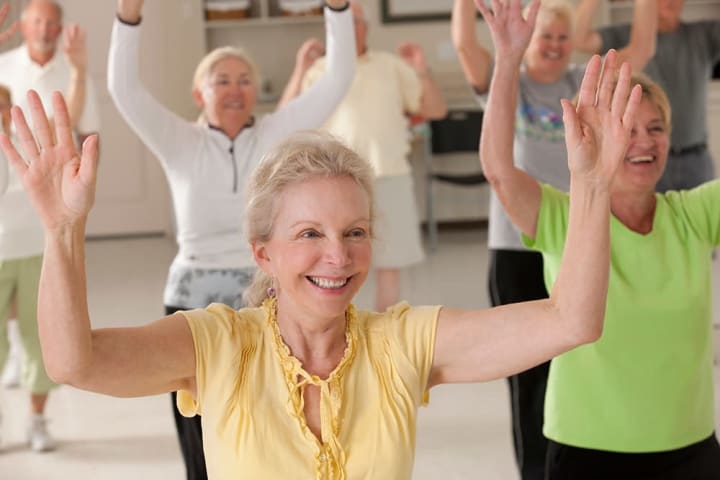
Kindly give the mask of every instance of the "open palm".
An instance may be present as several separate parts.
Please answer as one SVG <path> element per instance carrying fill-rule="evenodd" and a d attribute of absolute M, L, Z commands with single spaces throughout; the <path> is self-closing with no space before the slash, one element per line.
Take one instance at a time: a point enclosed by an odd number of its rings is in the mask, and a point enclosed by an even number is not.
<path fill-rule="evenodd" d="M 625 62 L 619 70 L 616 66 L 616 52 L 612 50 L 607 54 L 601 71 L 600 56 L 594 56 L 588 64 L 580 89 L 577 107 L 563 99 L 563 117 L 565 124 L 565 137 L 568 155 L 568 166 L 572 173 L 604 184 L 609 185 L 618 167 L 625 157 L 634 118 L 642 95 L 641 88 L 637 85 L 631 90 L 631 67 Z"/>
<path fill-rule="evenodd" d="M 490 9 L 484 4 L 484 0 L 475 0 L 476 6 L 483 16 L 490 30 L 497 57 L 510 57 L 520 60 L 526 50 L 532 36 L 541 0 L 532 0 L 529 10 L 527 20 L 522 13 L 522 0 L 492 0 Z"/>
<path fill-rule="evenodd" d="M 67 108 L 60 92 L 53 93 L 53 106 L 57 137 L 57 142 L 53 135 L 48 117 L 36 92 L 30 90 L 28 94 L 28 102 L 35 129 L 34 136 L 28 125 L 20 107 L 13 107 L 12 114 L 19 140 L 26 162 L 6 135 L 0 136 L 0 145 L 10 162 L 17 171 L 20 179 L 47 230 L 52 230 L 68 225 L 84 222 L 94 202 L 97 167 L 97 136 L 90 136 L 83 146 L 82 156 L 78 154 L 74 144 Z"/>

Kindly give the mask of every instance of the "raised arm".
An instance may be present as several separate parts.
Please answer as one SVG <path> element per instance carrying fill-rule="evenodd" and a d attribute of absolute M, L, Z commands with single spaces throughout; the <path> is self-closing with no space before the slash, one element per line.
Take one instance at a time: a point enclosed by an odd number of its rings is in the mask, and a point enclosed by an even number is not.
<path fill-rule="evenodd" d="M 64 33 L 64 41 L 63 50 L 68 60 L 71 72 L 69 86 L 67 93 L 67 105 L 70 123 L 72 130 L 76 129 L 84 110 L 86 95 L 87 53 L 85 32 L 76 24 L 65 26 Z"/>
<path fill-rule="evenodd" d="M 574 48 L 585 53 L 592 54 L 601 53 L 602 45 L 602 39 L 599 33 L 595 29 L 593 25 L 593 19 L 596 17 L 601 0 L 581 0 L 577 6 L 575 12 L 575 28 L 573 38 L 573 42 Z"/>
<path fill-rule="evenodd" d="M 352 14 L 346 0 L 326 1 L 325 16 L 327 59 L 327 67 L 322 77 L 309 88 L 279 109 L 266 119 L 269 127 L 264 130 L 264 141 L 269 145 L 298 130 L 319 128 L 330 117 L 344 97 L 352 83 L 357 58 Z"/>
<path fill-rule="evenodd" d="M 291 100 L 298 96 L 302 91 L 303 80 L 307 72 L 317 59 L 324 55 L 324 47 L 321 41 L 315 38 L 310 38 L 303 43 L 297 51 L 295 67 L 279 101 L 276 108 L 281 108 Z"/>
<path fill-rule="evenodd" d="M 452 38 L 459 60 L 467 81 L 477 93 L 482 94 L 486 93 L 489 87 L 490 79 L 490 67 L 492 60 L 492 54 L 478 43 L 476 35 L 476 9 L 473 0 L 455 0 L 452 11 L 451 30 Z"/>
<path fill-rule="evenodd" d="M 532 35 L 540 1 L 535 0 L 527 20 L 523 18 L 520 3 L 513 0 L 509 6 L 499 2 L 493 2 L 493 12 L 491 12 L 479 1 L 478 6 L 485 18 L 492 35 L 496 51 L 496 63 L 484 114 L 483 129 L 480 145 L 480 158 L 483 172 L 514 224 L 525 234 L 534 237 L 540 202 L 540 187 L 536 180 L 514 165 L 513 145 L 520 70 L 523 56 Z"/>
<path fill-rule="evenodd" d="M 421 47 L 415 43 L 405 42 L 398 47 L 398 53 L 400 57 L 414 69 L 421 82 L 421 92 L 420 107 L 418 111 L 410 113 L 419 115 L 426 119 L 439 119 L 444 118 L 447 114 L 447 107 L 441 90 L 439 86 L 432 76 Z"/>
<path fill-rule="evenodd" d="M 75 149 L 68 113 L 62 96 L 56 92 L 53 97 L 57 142 L 53 138 L 47 117 L 36 92 L 30 91 L 28 100 L 35 128 L 35 136 L 30 130 L 20 109 L 14 106 L 12 113 L 25 162 L 6 135 L 0 136 L 0 146 L 17 173 L 40 217 L 45 229 L 45 247 L 38 299 L 38 322 L 42 351 L 48 373 L 53 380 L 87 390 L 119 396 L 136 396 L 162 393 L 182 389 L 194 391 L 195 360 L 193 344 L 189 327 L 181 314 L 166 317 L 148 326 L 135 328 L 92 330 L 88 314 L 84 244 L 85 227 L 88 214 L 94 201 L 97 167 L 97 136 L 92 136 L 84 143 L 81 156 Z"/>
<path fill-rule="evenodd" d="M 18 29 L 19 25 L 19 21 L 14 21 L 11 25 L 0 33 L 0 44 L 5 42 L 11 38 L 15 33 Z M 3 3 L 0 9 L 0 25 L 4 23 L 10 10 L 10 3 Z"/>
<path fill-rule="evenodd" d="M 117 17 L 112 28 L 108 65 L 108 89 L 116 107 L 129 125 L 142 141 L 163 162 L 169 162 L 181 158 L 187 158 L 186 152 L 196 145 L 197 137 L 192 123 L 178 116 L 157 101 L 147 90 L 140 79 L 140 45 L 142 0 L 118 0 Z"/>
<path fill-rule="evenodd" d="M 635 0 L 634 5 L 634 10 L 629 43 L 618 51 L 618 62 L 628 62 L 634 72 L 641 72 L 652 58 L 655 54 L 656 44 L 658 29 L 658 0 Z"/>
<path fill-rule="evenodd" d="M 604 74 L 600 79 L 600 58 L 595 56 L 588 65 L 576 109 L 566 100 L 562 100 L 569 166 L 571 173 L 569 222 L 567 240 L 559 273 L 549 299 L 503 306 L 488 310 L 466 311 L 443 308 L 439 316 L 430 384 L 481 381 L 504 377 L 527 369 L 582 344 L 597 340 L 601 334 L 605 309 L 609 270 L 610 185 L 615 172 L 625 154 L 635 112 L 641 99 L 641 91 L 637 86 L 630 92 L 630 66 L 624 63 L 614 94 L 615 52 L 609 52 L 604 67 Z M 492 7 L 497 15 L 502 11 Z"/>

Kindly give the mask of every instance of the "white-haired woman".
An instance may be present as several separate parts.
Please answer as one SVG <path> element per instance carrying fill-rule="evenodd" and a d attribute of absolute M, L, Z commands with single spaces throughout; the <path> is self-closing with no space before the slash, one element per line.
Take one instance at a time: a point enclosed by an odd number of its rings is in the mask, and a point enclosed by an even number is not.
<path fill-rule="evenodd" d="M 414 457 L 416 412 L 428 389 L 441 383 L 476 382 L 508 376 L 601 336 L 608 279 L 610 203 L 607 189 L 625 151 L 640 92 L 629 90 L 629 68 L 621 72 L 619 88 L 612 99 L 608 87 L 615 72 L 610 64 L 602 80 L 598 58 L 588 66 L 577 111 L 565 103 L 569 167 L 572 172 L 570 226 L 561 272 L 549 299 L 482 310 L 460 310 L 442 307 L 414 307 L 401 303 L 382 313 L 356 310 L 350 303 L 370 271 L 373 225 L 372 171 L 368 163 L 340 143 L 316 133 L 297 136 L 274 148 L 252 176 L 246 216 L 249 244 L 261 272 L 248 294 L 253 307 L 236 310 L 220 304 L 167 316 L 144 327 L 92 330 L 88 312 L 84 258 L 85 223 L 94 199 L 98 141 L 92 136 L 79 156 L 74 150 L 61 96 L 54 97 L 59 139 L 56 146 L 47 132 L 47 120 L 37 96 L 29 98 L 36 132 L 33 137 L 19 108 L 12 111 L 30 164 L 25 164 L 7 138 L 0 136 L 0 143 L 19 174 L 44 223 L 47 239 L 39 306 L 41 340 L 50 375 L 57 381 L 88 390 L 119 396 L 136 396 L 178 391 L 178 404 L 185 415 L 202 415 L 209 478 L 410 479 Z"/>
<path fill-rule="evenodd" d="M 165 313 L 170 314 L 177 310 L 203 307 L 213 302 L 220 302 L 237 308 L 241 306 L 242 293 L 252 278 L 254 266 L 250 249 L 236 240 L 242 233 L 240 229 L 246 180 L 271 146 L 296 130 L 317 128 L 328 118 L 351 84 L 355 63 L 352 19 L 346 0 L 327 0 L 325 14 L 328 52 L 333 66 L 316 88 L 272 114 L 256 120 L 254 113 L 258 91 L 258 73 L 252 61 L 242 50 L 230 47 L 220 48 L 208 54 L 198 65 L 193 81 L 192 95 L 202 112 L 201 121 L 189 122 L 165 108 L 146 91 L 139 78 L 140 27 L 142 0 L 118 0 L 118 16 L 112 33 L 108 79 L 110 92 L 120 112 L 139 137 L 159 159 L 168 179 L 175 211 L 179 251 L 170 268 L 164 295 Z M 196 419 L 185 420 L 176 413 L 176 423 L 189 480 L 205 479 L 200 424 Z"/>

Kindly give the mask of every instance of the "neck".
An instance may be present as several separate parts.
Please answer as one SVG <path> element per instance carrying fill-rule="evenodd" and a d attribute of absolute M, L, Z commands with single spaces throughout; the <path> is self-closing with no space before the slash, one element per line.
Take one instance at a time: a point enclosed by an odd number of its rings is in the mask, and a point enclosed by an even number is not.
<path fill-rule="evenodd" d="M 43 66 L 49 62 L 53 57 L 56 51 L 42 52 L 28 50 L 30 58 L 33 62 L 41 66 Z"/>
<path fill-rule="evenodd" d="M 293 355 L 300 361 L 308 372 L 319 375 L 324 378 L 334 369 L 342 357 L 347 345 L 346 336 L 346 328 L 347 322 L 345 317 L 321 320 L 301 318 L 291 312 L 290 307 L 282 308 L 282 300 L 278 299 L 276 319 L 281 336 Z"/>
<path fill-rule="evenodd" d="M 557 82 L 562 76 L 565 72 L 565 69 L 557 71 L 547 71 L 538 69 L 528 65 L 526 72 L 530 79 L 537 83 L 544 83 L 548 84 Z"/>
<path fill-rule="evenodd" d="M 614 216 L 629 229 L 641 234 L 646 234 L 652 232 L 657 200 L 654 192 L 613 192 L 611 196 L 611 211 Z"/>

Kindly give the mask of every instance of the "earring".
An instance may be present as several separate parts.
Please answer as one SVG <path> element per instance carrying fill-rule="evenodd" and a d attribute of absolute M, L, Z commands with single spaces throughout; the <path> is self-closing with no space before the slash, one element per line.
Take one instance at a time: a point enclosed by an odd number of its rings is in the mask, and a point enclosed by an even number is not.
<path fill-rule="evenodd" d="M 271 285 L 267 290 L 267 296 L 273 298 L 271 297 L 275 297 L 277 293 L 277 291 L 275 288 L 275 279 L 273 276 L 271 279 Z"/>

